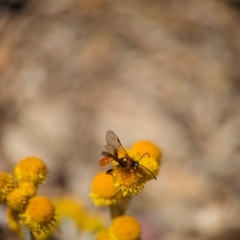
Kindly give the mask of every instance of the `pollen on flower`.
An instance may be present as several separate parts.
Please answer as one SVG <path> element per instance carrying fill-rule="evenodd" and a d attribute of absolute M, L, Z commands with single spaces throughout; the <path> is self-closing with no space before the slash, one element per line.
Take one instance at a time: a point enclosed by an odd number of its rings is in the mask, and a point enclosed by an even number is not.
<path fill-rule="evenodd" d="M 23 211 L 27 202 L 27 199 L 25 195 L 23 190 L 20 188 L 14 188 L 6 197 L 6 202 L 7 204 L 12 210 L 20 212 Z"/>
<path fill-rule="evenodd" d="M 118 217 L 113 220 L 111 225 L 109 229 L 109 239 L 114 240 L 139 240 L 141 236 L 141 226 L 138 220 L 135 218 L 129 215 L 124 215 L 119 217 Z"/>
<path fill-rule="evenodd" d="M 143 140 L 141 141 L 139 141 L 133 144 L 131 148 L 132 150 L 133 151 L 140 157 L 146 153 L 150 154 L 149 155 L 157 160 L 161 160 L 160 159 L 162 155 L 162 152 L 160 148 L 152 142 L 151 141 Z"/>
<path fill-rule="evenodd" d="M 112 179 L 112 176 L 109 175 L 104 172 L 101 172 L 96 175 L 95 176 L 92 181 L 90 197 L 95 205 L 98 206 L 108 206 L 116 203 L 121 196 L 121 195 L 118 190 L 114 187 Z"/>
<path fill-rule="evenodd" d="M 19 214 L 22 223 L 27 227 L 34 233 L 37 234 L 41 234 L 41 232 L 46 232 L 50 231 L 53 226 L 54 226 L 56 222 L 55 217 L 55 208 L 53 204 L 47 197 L 43 196 L 37 196 L 30 198 L 28 202 L 25 211 Z"/>
<path fill-rule="evenodd" d="M 117 168 L 114 168 L 112 173 L 114 185 L 116 188 L 122 192 L 123 196 L 130 195 L 135 195 L 140 194 L 143 189 L 145 186 L 146 180 L 138 169 L 126 169 L 119 167 L 115 167 Z"/>
<path fill-rule="evenodd" d="M 14 173 L 14 174 L 19 182 L 24 181 L 31 181 L 35 184 L 38 185 L 45 182 L 46 179 L 48 175 L 48 170 L 46 165 L 40 158 L 34 157 L 27 157 L 23 159 L 15 166 Z"/>
<path fill-rule="evenodd" d="M 15 186 L 16 185 L 13 180 L 13 176 L 11 174 L 3 172 L 0 172 L 0 202 L 4 201 L 6 199 L 6 195 L 10 193 Z"/>

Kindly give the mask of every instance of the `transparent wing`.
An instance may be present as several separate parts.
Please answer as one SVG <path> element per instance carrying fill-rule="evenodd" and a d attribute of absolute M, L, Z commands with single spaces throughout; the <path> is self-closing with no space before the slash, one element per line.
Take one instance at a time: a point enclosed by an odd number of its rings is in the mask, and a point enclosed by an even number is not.
<path fill-rule="evenodd" d="M 121 154 L 124 156 L 129 156 L 125 149 L 123 147 L 119 139 L 115 133 L 113 131 L 109 130 L 106 134 L 106 139 L 107 145 L 105 147 L 108 153 L 112 154 L 117 157 L 119 152 Z"/>

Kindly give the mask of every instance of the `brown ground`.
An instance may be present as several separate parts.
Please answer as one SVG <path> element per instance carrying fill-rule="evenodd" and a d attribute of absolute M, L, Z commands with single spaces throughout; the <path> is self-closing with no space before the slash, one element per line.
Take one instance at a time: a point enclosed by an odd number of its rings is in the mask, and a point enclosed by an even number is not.
<path fill-rule="evenodd" d="M 13 10 L 1 4 L 0 20 L 0 171 L 11 171 L 15 163 L 25 156 L 37 155 L 46 161 L 51 172 L 48 184 L 41 188 L 41 192 L 49 196 L 56 196 L 62 194 L 71 194 L 77 197 L 93 210 L 99 211 L 92 204 L 88 197 L 90 182 L 94 174 L 99 170 L 98 161 L 105 142 L 105 132 L 110 129 L 117 133 L 123 144 L 127 146 L 140 139 L 154 140 L 162 149 L 164 155 L 161 173 L 157 180 L 149 183 L 143 193 L 132 201 L 128 212 L 138 216 L 144 226 L 144 240 L 240 240 L 240 234 L 240 49 L 240 23 L 239 1 L 149 0 L 130 1 L 86 0 L 29 0 L 21 10 Z M 0 210 L 0 228 L 2 239 L 17 239 L 6 229 L 3 206 Z M 78 239 L 86 239 L 80 235 Z"/>

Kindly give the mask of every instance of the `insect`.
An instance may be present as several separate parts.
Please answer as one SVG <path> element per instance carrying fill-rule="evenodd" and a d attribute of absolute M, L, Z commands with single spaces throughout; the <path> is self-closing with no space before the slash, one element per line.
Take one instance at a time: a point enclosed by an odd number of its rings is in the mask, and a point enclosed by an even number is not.
<path fill-rule="evenodd" d="M 102 151 L 101 155 L 105 156 L 99 161 L 99 166 L 104 166 L 111 162 L 112 161 L 114 160 L 119 164 L 115 167 L 120 167 L 126 170 L 136 169 L 140 166 L 146 170 L 156 179 L 156 176 L 147 168 L 138 162 L 146 155 L 150 156 L 149 155 L 148 153 L 143 154 L 139 160 L 139 161 L 134 160 L 132 157 L 130 157 L 126 150 L 125 150 L 116 134 L 113 131 L 109 130 L 106 134 L 106 141 L 107 145 L 105 145 L 105 147 L 106 151 Z M 114 169 L 110 169 L 105 173 L 110 174 L 111 174 L 113 170 Z"/>

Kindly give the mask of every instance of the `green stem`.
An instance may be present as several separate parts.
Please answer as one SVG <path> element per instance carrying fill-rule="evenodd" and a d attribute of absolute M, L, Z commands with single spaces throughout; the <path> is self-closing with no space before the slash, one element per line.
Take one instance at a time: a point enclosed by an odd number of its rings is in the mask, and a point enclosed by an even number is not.
<path fill-rule="evenodd" d="M 123 198 L 122 197 L 121 206 L 122 212 L 125 213 L 130 201 L 132 198 L 133 197 L 129 195 L 127 196 Z"/>
<path fill-rule="evenodd" d="M 18 212 L 14 211 L 13 210 L 13 214 L 15 219 L 18 223 L 19 227 L 20 227 L 23 234 L 25 240 L 35 240 L 34 236 L 30 230 L 23 225 L 20 221 L 18 214 Z"/>
<path fill-rule="evenodd" d="M 110 214 L 112 219 L 113 219 L 124 214 L 125 213 L 128 206 L 129 202 L 131 198 L 131 196 L 125 196 L 127 197 L 123 197 L 120 202 L 114 205 L 112 205 L 108 208 L 110 208 Z"/>
<path fill-rule="evenodd" d="M 110 208 L 110 214 L 112 219 L 113 219 L 124 214 L 122 213 L 121 209 L 118 204 L 114 204 L 116 205 L 112 205 L 108 208 Z"/>
<path fill-rule="evenodd" d="M 24 239 L 27 240 L 35 240 L 34 236 L 30 230 L 22 225 L 21 225 L 24 236 Z"/>

